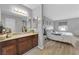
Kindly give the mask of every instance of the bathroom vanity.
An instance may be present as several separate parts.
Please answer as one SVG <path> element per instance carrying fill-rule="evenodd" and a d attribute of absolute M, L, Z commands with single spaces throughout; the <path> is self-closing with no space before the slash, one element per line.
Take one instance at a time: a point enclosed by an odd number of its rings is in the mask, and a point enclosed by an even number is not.
<path fill-rule="evenodd" d="M 35 47 L 38 45 L 38 34 L 36 33 L 23 33 L 21 34 L 13 35 L 12 37 L 4 39 L 0 39 L 0 55 L 18 55 L 26 53 L 26 52 Z"/>

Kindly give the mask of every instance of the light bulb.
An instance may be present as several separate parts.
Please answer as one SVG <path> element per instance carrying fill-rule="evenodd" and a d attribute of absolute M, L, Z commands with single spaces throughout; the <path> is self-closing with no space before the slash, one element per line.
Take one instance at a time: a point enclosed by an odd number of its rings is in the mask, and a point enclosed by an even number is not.
<path fill-rule="evenodd" d="M 28 16 L 28 12 L 23 10 L 19 8 L 14 7 L 12 8 L 11 8 L 13 13 L 19 14 L 24 16 Z"/>

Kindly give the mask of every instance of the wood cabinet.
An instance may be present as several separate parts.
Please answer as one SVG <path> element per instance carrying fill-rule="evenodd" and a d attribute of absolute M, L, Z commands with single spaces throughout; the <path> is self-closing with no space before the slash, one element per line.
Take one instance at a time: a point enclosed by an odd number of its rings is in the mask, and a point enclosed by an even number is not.
<path fill-rule="evenodd" d="M 25 38 L 20 38 L 18 41 L 18 46 L 19 54 L 22 54 L 28 51 L 34 47 L 37 46 L 37 43 L 34 43 L 38 41 L 39 40 L 35 37 L 38 35 L 31 35 L 33 36 L 23 37 Z"/>
<path fill-rule="evenodd" d="M 19 38 L 15 39 L 2 42 L 0 42 L 0 54 L 5 55 L 13 55 L 24 54 L 25 53 L 34 47 L 38 45 L 38 35 L 36 34 L 37 35 L 33 35 Z"/>
<path fill-rule="evenodd" d="M 10 45 L 2 48 L 2 54 L 5 55 L 15 55 L 16 53 L 16 45 L 12 44 L 14 45 Z"/>
<path fill-rule="evenodd" d="M 2 42 L 2 55 L 15 55 L 17 53 L 16 46 L 16 40 L 14 40 L 10 41 Z"/>
<path fill-rule="evenodd" d="M 22 54 L 26 52 L 32 48 L 32 42 L 30 38 L 29 40 L 27 36 L 27 39 L 26 37 L 24 38 L 20 38 L 18 41 L 18 46 L 19 54 Z"/>
<path fill-rule="evenodd" d="M 37 46 L 38 44 L 38 40 L 35 38 L 38 38 L 37 34 L 36 36 L 32 36 L 33 43 L 33 47 Z"/>

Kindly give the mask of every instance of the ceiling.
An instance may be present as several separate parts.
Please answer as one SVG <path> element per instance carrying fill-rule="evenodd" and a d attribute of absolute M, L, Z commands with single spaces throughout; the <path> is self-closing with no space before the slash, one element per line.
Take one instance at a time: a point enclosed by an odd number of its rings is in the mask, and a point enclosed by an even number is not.
<path fill-rule="evenodd" d="M 33 10 L 34 9 L 40 5 L 41 4 L 22 4 L 25 6 Z"/>
<path fill-rule="evenodd" d="M 43 7 L 43 15 L 47 17 L 52 20 L 65 20 L 63 19 L 67 20 L 65 19 L 75 18 L 79 18 L 79 4 L 45 4 Z"/>

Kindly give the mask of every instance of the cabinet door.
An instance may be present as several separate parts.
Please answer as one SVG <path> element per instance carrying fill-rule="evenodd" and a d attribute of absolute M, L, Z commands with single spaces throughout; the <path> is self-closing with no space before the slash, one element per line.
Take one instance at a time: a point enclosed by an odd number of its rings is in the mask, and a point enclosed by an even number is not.
<path fill-rule="evenodd" d="M 29 51 L 32 47 L 32 40 L 30 39 L 26 40 L 28 41 L 28 44 L 27 47 Z"/>
<path fill-rule="evenodd" d="M 25 45 L 28 45 L 27 41 L 23 41 L 18 43 L 18 48 L 19 52 L 17 53 L 21 54 L 25 53 L 27 50 L 27 46 Z"/>
<path fill-rule="evenodd" d="M 36 35 L 32 37 L 33 41 L 33 47 L 37 46 L 38 44 L 38 36 Z"/>
<path fill-rule="evenodd" d="M 19 40 L 18 49 L 19 49 L 19 54 L 22 54 L 26 52 L 32 48 L 32 41 L 26 37 L 26 38 L 23 38 Z M 25 41 L 24 39 L 26 39 Z M 24 41 L 23 41 L 24 40 Z"/>
<path fill-rule="evenodd" d="M 9 46 L 2 47 L 2 55 L 15 55 L 17 51 L 16 50 L 16 44 L 11 44 L 13 45 L 7 45 Z"/>

